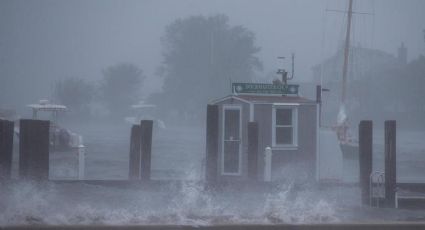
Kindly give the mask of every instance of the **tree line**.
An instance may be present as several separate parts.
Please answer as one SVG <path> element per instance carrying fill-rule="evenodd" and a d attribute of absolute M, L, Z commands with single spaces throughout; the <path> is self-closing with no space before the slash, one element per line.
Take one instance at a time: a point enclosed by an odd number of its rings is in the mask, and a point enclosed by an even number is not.
<path fill-rule="evenodd" d="M 56 101 L 67 106 L 74 114 L 80 117 L 90 117 L 95 103 L 103 104 L 111 118 L 121 118 L 129 112 L 130 105 L 136 103 L 140 97 L 140 89 L 145 78 L 142 69 L 133 64 L 127 63 L 121 63 L 109 67 L 102 71 L 103 77 L 97 84 L 93 83 L 81 78 L 73 77 L 67 78 L 56 82 L 54 87 L 53 96 Z"/>
<path fill-rule="evenodd" d="M 160 92 L 152 94 L 145 100 L 149 103 L 156 104 L 162 115 L 161 119 L 195 121 L 202 121 L 207 103 L 211 100 L 231 94 L 231 82 L 248 82 L 254 80 L 263 66 L 257 55 L 260 49 L 255 43 L 255 34 L 243 26 L 230 25 L 228 16 L 220 14 L 212 16 L 192 16 L 176 20 L 167 26 L 161 39 L 162 50 L 162 61 L 154 75 L 164 83 Z M 423 86 L 425 82 L 425 58 L 422 56 L 408 63 L 400 64 L 393 56 L 382 51 L 357 48 L 352 53 L 358 56 L 349 60 L 356 60 L 360 72 L 355 73 L 351 70 L 353 76 L 358 76 L 351 79 L 348 86 L 349 99 L 347 108 L 352 124 L 356 124 L 360 119 L 371 119 L 379 121 L 385 119 L 397 119 L 411 127 L 419 127 L 425 115 L 425 106 L 421 99 L 425 97 Z M 95 102 L 102 104 L 113 118 L 121 119 L 129 114 L 130 106 L 141 100 L 141 89 L 146 78 L 141 68 L 134 64 L 124 63 L 111 66 L 102 71 L 103 77 L 99 83 L 90 83 L 85 80 L 76 78 L 65 79 L 56 83 L 54 94 L 59 103 L 63 103 L 79 114 L 86 114 Z M 313 67 L 313 76 L 317 78 L 320 73 L 329 78 L 323 86 L 332 90 L 323 94 L 323 124 L 331 124 L 335 121 L 339 103 L 340 73 L 334 69 L 340 70 L 342 51 L 333 58 L 324 61 L 324 64 Z"/>
<path fill-rule="evenodd" d="M 420 56 L 410 61 L 402 61 L 397 57 L 379 50 L 374 50 L 365 48 L 351 47 L 351 53 L 358 54 L 350 56 L 353 63 L 350 67 L 347 88 L 346 112 L 348 115 L 351 126 L 354 127 L 362 120 L 372 120 L 378 124 L 382 124 L 384 120 L 394 119 L 398 121 L 398 126 L 402 128 L 413 129 L 425 129 L 425 124 L 422 119 L 425 117 L 425 104 L 422 99 L 425 95 L 423 88 L 425 81 L 425 56 Z M 317 79 L 317 83 L 321 75 L 323 79 L 323 87 L 329 89 L 329 92 L 323 92 L 322 97 L 322 125 L 329 126 L 335 125 L 340 103 L 341 87 L 341 80 L 342 52 L 337 52 L 334 56 L 313 67 L 313 76 Z"/>
<path fill-rule="evenodd" d="M 209 100 L 230 94 L 230 85 L 232 81 L 249 81 L 254 79 L 257 71 L 262 70 L 262 64 L 256 55 L 261 49 L 255 45 L 255 34 L 243 26 L 230 26 L 228 17 L 222 14 L 213 16 L 193 16 L 182 19 L 178 19 L 166 27 L 165 32 L 161 39 L 163 59 L 155 76 L 163 80 L 162 90 L 149 96 L 148 101 L 157 105 L 163 114 L 167 114 L 171 118 L 177 117 L 189 120 L 202 118 L 203 113 Z M 111 66 L 102 71 L 103 77 L 101 81 L 95 84 L 79 78 L 69 78 L 56 82 L 54 89 L 54 95 L 57 101 L 68 106 L 79 114 L 86 114 L 93 101 L 101 102 L 109 112 L 110 116 L 114 118 L 121 118 L 127 114 L 131 105 L 140 100 L 141 88 L 146 77 L 143 73 L 142 69 L 134 64 L 125 63 Z"/>
<path fill-rule="evenodd" d="M 357 110 L 353 111 L 353 114 L 358 120 L 368 118 L 380 122 L 389 119 L 396 119 L 401 128 L 416 129 L 425 129 L 424 119 L 425 115 L 425 101 L 424 103 L 425 93 L 424 89 L 425 81 L 425 57 L 422 55 L 402 66 L 388 66 L 377 71 L 368 73 L 366 80 L 360 80 L 353 83 L 352 88 L 355 99 L 360 102 Z"/>

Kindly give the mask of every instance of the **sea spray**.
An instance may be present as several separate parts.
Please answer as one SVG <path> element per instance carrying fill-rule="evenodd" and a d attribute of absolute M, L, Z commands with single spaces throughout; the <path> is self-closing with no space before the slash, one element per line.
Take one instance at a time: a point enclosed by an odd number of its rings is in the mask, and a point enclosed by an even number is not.
<path fill-rule="evenodd" d="M 179 189 L 173 198 L 168 207 L 169 214 L 176 217 L 178 224 L 191 224 L 204 225 L 208 223 L 207 218 L 212 216 L 216 216 L 219 212 L 219 207 L 215 205 L 213 199 L 212 195 L 209 191 L 205 189 L 205 185 L 203 181 L 200 180 L 201 177 L 199 172 L 193 167 L 188 172 L 187 170 L 184 180 L 180 181 Z"/>
<path fill-rule="evenodd" d="M 298 224 L 303 223 L 313 223 L 334 222 L 338 221 L 333 205 L 326 201 L 317 197 L 315 190 L 300 191 L 296 189 L 293 183 L 291 183 L 286 185 L 284 184 L 280 186 L 280 192 L 268 194 L 266 197 L 263 210 L 265 220 L 270 223 L 294 223 Z"/>
<path fill-rule="evenodd" d="M 8 185 L 2 188 L 1 189 L 1 193 L 0 206 L 4 206 L 3 213 L 0 217 L 0 223 L 11 224 L 24 223 L 37 224 L 41 224 L 45 222 L 44 220 L 46 216 L 55 211 L 55 206 L 50 202 L 56 199 L 55 187 L 48 183 L 38 183 L 31 181 L 22 181 L 12 185 Z"/>
<path fill-rule="evenodd" d="M 299 185 L 292 183 L 282 183 L 276 187 L 257 185 L 240 187 L 235 184 L 212 191 L 205 190 L 202 180 L 187 180 L 170 182 L 167 186 L 166 182 L 158 188 L 149 188 L 145 185 L 130 184 L 126 186 L 106 185 L 96 185 L 84 183 L 48 182 L 39 183 L 31 182 L 15 182 L 4 184 L 0 187 L 0 226 L 41 224 L 54 225 L 82 225 L 105 224 L 111 225 L 166 224 L 212 225 L 219 224 L 265 224 L 288 223 L 294 224 L 315 223 L 325 223 L 351 220 L 358 217 L 357 211 L 362 208 L 358 204 L 358 188 L 342 188 Z M 386 216 L 382 213 L 373 215 L 374 210 L 368 210 L 372 218 Z"/>

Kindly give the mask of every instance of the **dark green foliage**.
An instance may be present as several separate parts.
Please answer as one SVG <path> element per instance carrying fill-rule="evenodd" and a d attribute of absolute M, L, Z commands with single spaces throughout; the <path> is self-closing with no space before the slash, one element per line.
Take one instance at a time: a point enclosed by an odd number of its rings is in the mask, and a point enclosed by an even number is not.
<path fill-rule="evenodd" d="M 227 16 L 222 15 L 210 16 L 212 17 L 196 16 L 177 20 L 168 26 L 162 39 L 163 51 L 163 64 L 158 72 L 164 78 L 163 95 L 157 95 L 162 106 L 192 117 L 198 116 L 200 112 L 204 110 L 208 100 L 227 95 L 231 93 L 230 85 L 231 81 L 252 81 L 256 70 L 261 70 L 262 65 L 256 56 L 260 49 L 254 45 L 255 37 L 253 33 L 241 26 L 229 26 Z"/>
<path fill-rule="evenodd" d="M 59 103 L 66 105 L 70 110 L 74 112 L 79 113 L 87 109 L 87 107 L 91 102 L 93 98 L 94 94 L 94 89 L 93 85 L 82 79 L 78 78 L 67 78 L 56 82 L 54 89 L 54 97 L 57 101 Z"/>

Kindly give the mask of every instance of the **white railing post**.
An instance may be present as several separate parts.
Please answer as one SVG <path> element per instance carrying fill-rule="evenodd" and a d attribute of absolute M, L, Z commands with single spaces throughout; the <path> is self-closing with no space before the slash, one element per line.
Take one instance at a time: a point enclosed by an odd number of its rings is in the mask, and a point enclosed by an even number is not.
<path fill-rule="evenodd" d="M 398 191 L 396 191 L 395 194 L 395 208 L 398 209 Z"/>
<path fill-rule="evenodd" d="M 272 151 L 270 147 L 266 147 L 265 150 L 265 157 L 264 176 L 264 181 L 269 182 L 271 181 L 271 167 Z"/>
<path fill-rule="evenodd" d="M 79 142 L 78 145 L 77 149 L 78 153 L 78 179 L 80 180 L 84 180 L 85 174 L 85 146 L 83 145 L 83 141 L 81 136 L 79 136 L 78 141 Z"/>
<path fill-rule="evenodd" d="M 373 188 L 373 183 L 374 173 L 373 171 L 370 175 L 369 180 L 370 178 L 369 183 L 369 204 L 372 208 L 373 204 L 373 198 L 374 192 L 373 194 L 374 189 Z"/>

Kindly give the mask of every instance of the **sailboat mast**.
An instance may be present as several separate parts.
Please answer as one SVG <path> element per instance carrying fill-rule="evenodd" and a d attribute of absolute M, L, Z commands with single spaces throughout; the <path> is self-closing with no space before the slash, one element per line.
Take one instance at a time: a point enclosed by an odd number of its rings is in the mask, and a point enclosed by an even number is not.
<path fill-rule="evenodd" d="M 348 16 L 347 25 L 346 36 L 344 50 L 344 58 L 343 69 L 342 82 L 342 86 L 341 105 L 343 106 L 345 105 L 346 95 L 347 74 L 348 66 L 349 51 L 350 41 L 351 22 L 352 16 L 352 8 L 353 0 L 349 0 Z"/>

